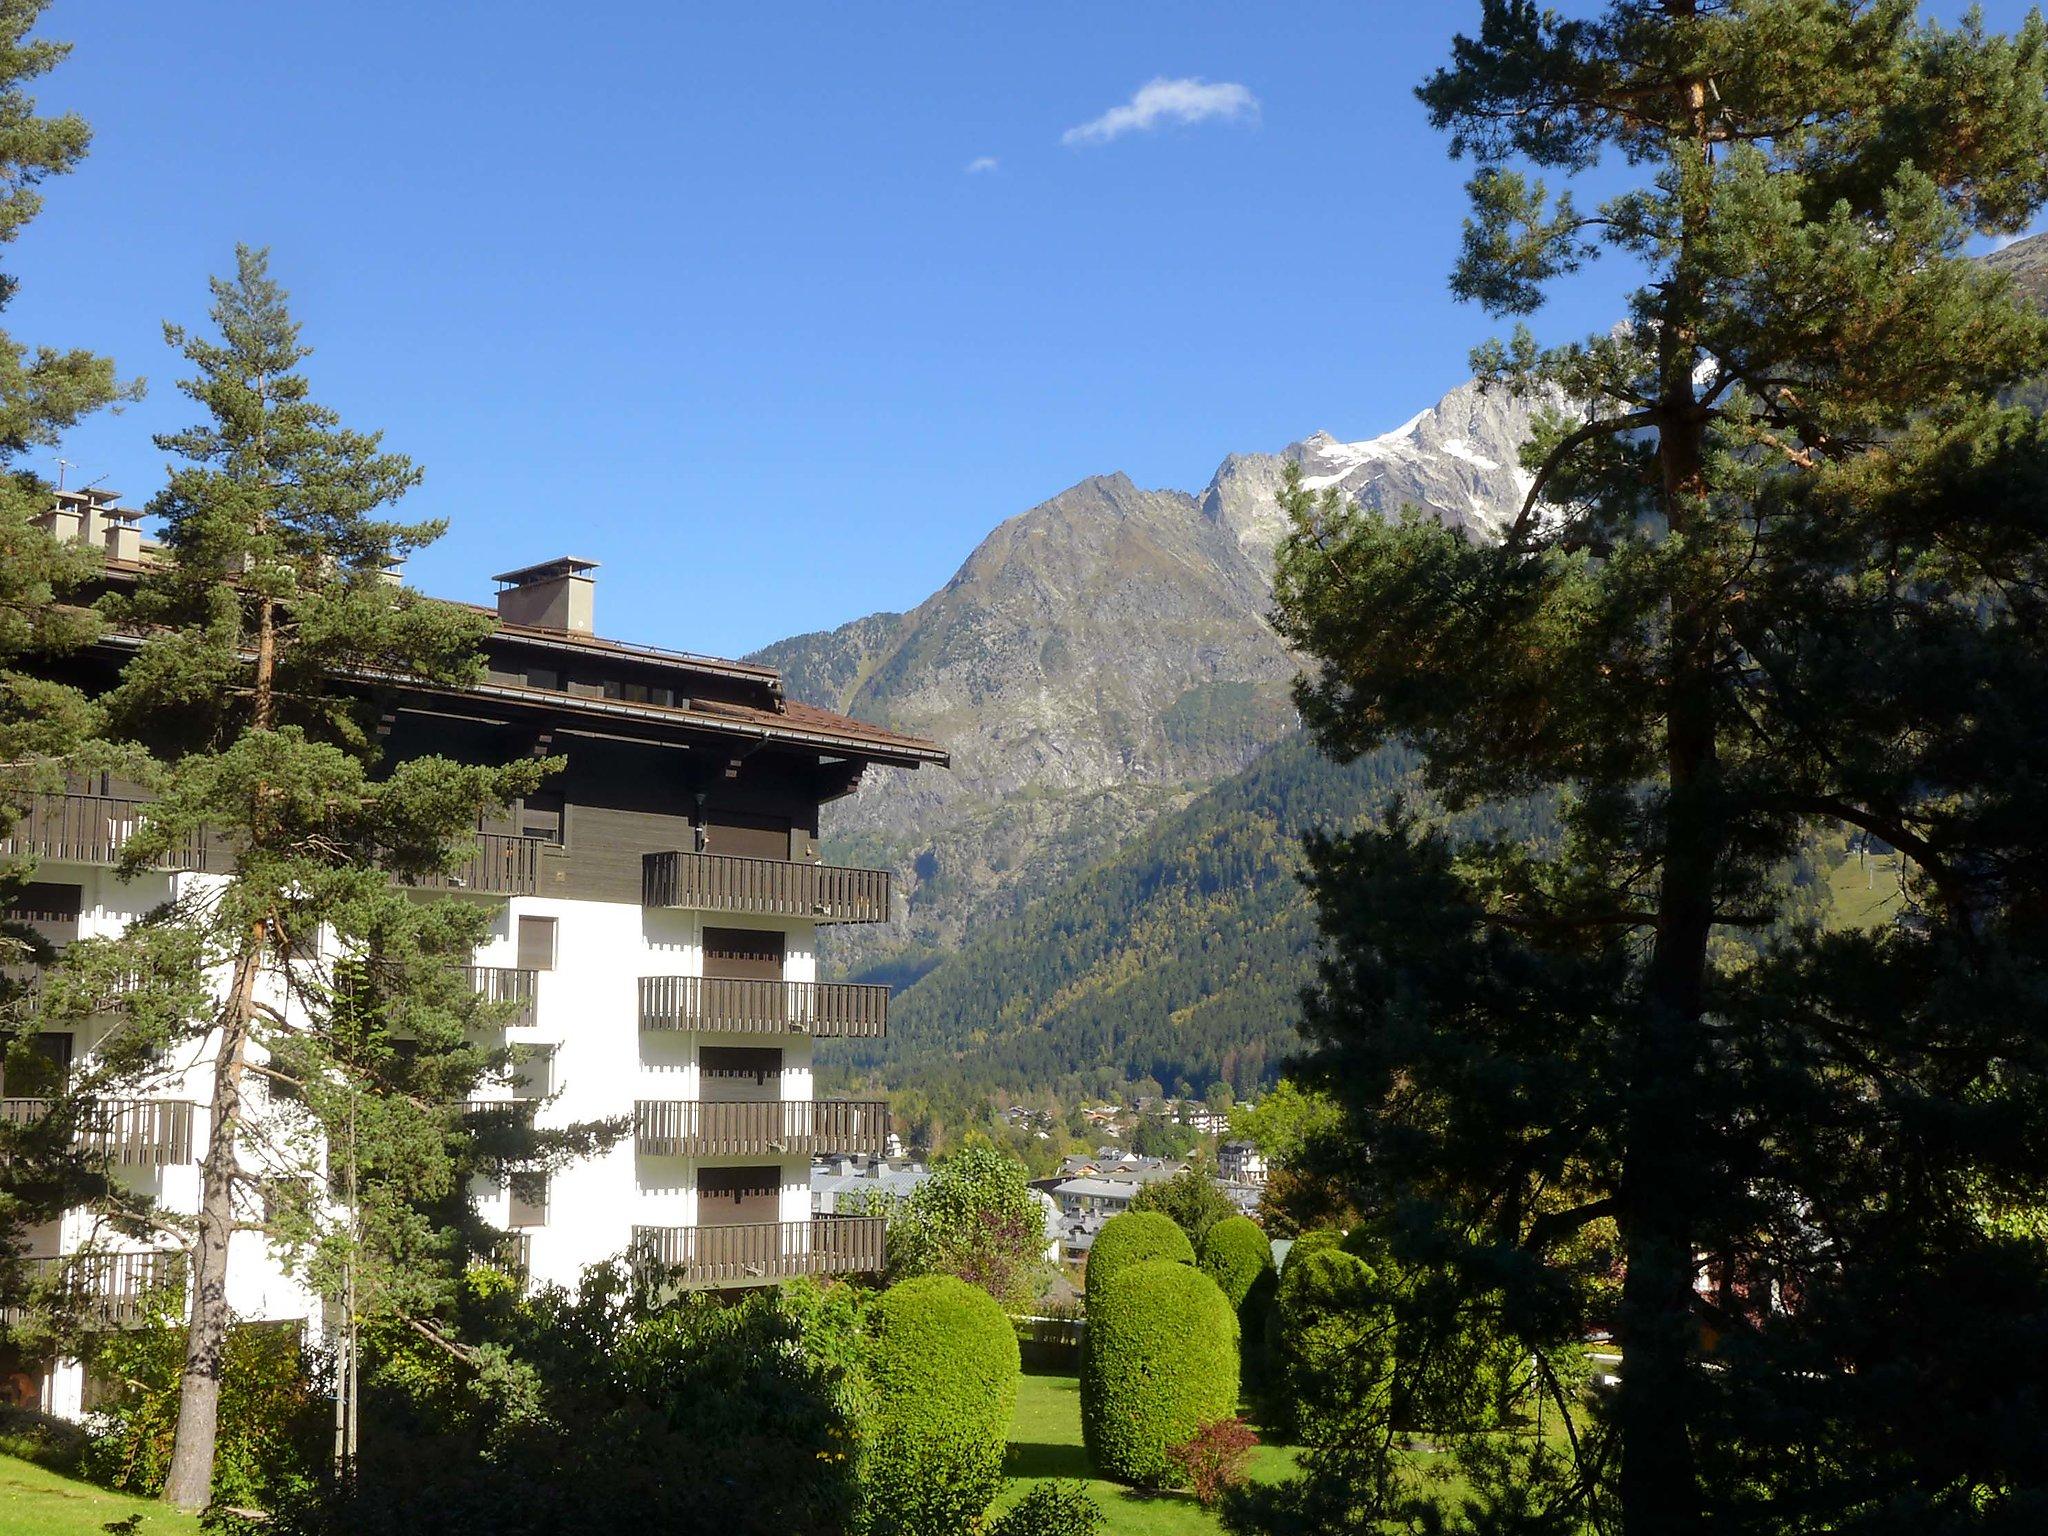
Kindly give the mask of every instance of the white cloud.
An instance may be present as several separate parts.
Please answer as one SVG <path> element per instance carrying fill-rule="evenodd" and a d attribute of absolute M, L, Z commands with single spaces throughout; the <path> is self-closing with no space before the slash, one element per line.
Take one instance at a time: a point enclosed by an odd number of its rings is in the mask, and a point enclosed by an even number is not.
<path fill-rule="evenodd" d="M 983 155 L 975 158 L 968 163 L 965 168 L 965 173 L 971 175 L 993 172 L 998 169 L 998 161 L 996 157 Z"/>
<path fill-rule="evenodd" d="M 1146 131 L 1166 125 L 1191 124 L 1207 121 L 1252 122 L 1257 120 L 1261 104 L 1245 85 L 1227 82 L 1209 84 L 1197 78 L 1170 79 L 1157 77 L 1139 88 L 1128 102 L 1111 108 L 1096 119 L 1065 131 L 1061 141 L 1068 146 L 1107 142 L 1130 132 Z"/>

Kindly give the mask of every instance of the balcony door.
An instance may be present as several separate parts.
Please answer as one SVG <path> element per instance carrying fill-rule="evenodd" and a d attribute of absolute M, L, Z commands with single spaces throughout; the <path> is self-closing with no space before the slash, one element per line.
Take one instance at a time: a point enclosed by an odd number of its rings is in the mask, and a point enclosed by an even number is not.
<path fill-rule="evenodd" d="M 772 1102 L 780 1099 L 783 1052 L 778 1048 L 740 1048 L 705 1046 L 699 1050 L 700 1099 L 708 1103 Z"/>
<path fill-rule="evenodd" d="M 731 811 L 707 810 L 702 827 L 702 851 L 710 854 L 785 861 L 790 860 L 792 821 L 787 817 L 759 816 Z"/>
<path fill-rule="evenodd" d="M 779 1220 L 781 1175 L 778 1167 L 700 1168 L 697 1175 L 699 1226 L 711 1227 L 771 1223 Z"/>
<path fill-rule="evenodd" d="M 781 932 L 709 927 L 704 930 L 704 1021 L 707 1028 L 716 1029 L 721 1026 L 757 1028 L 766 1023 L 784 1022 L 788 1019 L 788 988 L 777 985 L 785 974 L 785 937 Z"/>

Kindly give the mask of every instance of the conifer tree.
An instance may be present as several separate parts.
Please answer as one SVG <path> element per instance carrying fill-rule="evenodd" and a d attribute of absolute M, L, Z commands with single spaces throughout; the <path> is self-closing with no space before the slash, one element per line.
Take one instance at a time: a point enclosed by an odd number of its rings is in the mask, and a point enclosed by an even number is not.
<path fill-rule="evenodd" d="M 104 702 L 111 732 L 154 753 L 156 800 L 123 857 L 133 871 L 184 839 L 203 836 L 232 859 L 224 879 L 202 882 L 104 948 L 117 964 L 166 946 L 186 946 L 218 986 L 209 1003 L 169 1028 L 206 1041 L 213 1067 L 200 1210 L 190 1235 L 190 1314 L 176 1436 L 165 1496 L 186 1509 L 207 1504 L 217 1420 L 229 1250 L 236 1232 L 258 1233 L 350 1314 L 430 1315 L 479 1241 L 464 1197 L 473 1167 L 568 1154 L 576 1135 L 541 1136 L 515 1120 L 465 1121 L 460 1105 L 479 1081 L 508 1067 L 508 1053 L 487 1046 L 493 1012 L 467 989 L 460 970 L 485 932 L 488 910 L 465 899 L 422 900 L 399 884 L 451 867 L 472 848 L 480 814 L 534 788 L 553 762 L 470 767 L 430 756 L 387 764 L 377 754 L 375 689 L 384 682 L 460 685 L 479 676 L 487 616 L 421 597 L 387 579 L 387 568 L 439 536 L 440 524 L 392 521 L 381 510 L 418 483 L 417 469 L 312 400 L 300 364 L 308 354 L 263 252 L 241 248 L 234 277 L 212 283 L 214 339 L 165 328 L 195 370 L 181 388 L 207 412 L 205 422 L 157 440 L 177 461 L 150 509 L 161 519 L 166 556 L 129 597 L 106 604 L 110 623 L 145 640 Z"/>
<path fill-rule="evenodd" d="M 1543 847 L 1459 843 L 1422 815 L 1312 849 L 1327 962 L 1307 1003 L 1308 1077 L 1346 1105 L 1345 1171 L 1412 1261 L 1437 1267 L 1457 1304 L 1541 1349 L 1611 1323 L 1623 1358 L 1615 1401 L 1562 1464 L 1483 1443 L 1496 1499 L 1467 1515 L 1486 1529 L 1945 1531 L 2037 1528 L 2048 1496 L 2048 1434 L 2037 1386 L 2048 1360 L 2048 1250 L 2032 1217 L 2048 1194 L 2048 790 L 2048 432 L 2008 392 L 2048 364 L 2048 325 L 1964 253 L 1970 237 L 2024 230 L 2048 197 L 2048 30 L 2035 13 L 2010 37 L 1923 22 L 1909 0 L 1614 0 L 1588 18 L 1494 0 L 1420 98 L 1477 170 L 1455 291 L 1503 315 L 1533 313 L 1551 282 L 1608 255 L 1642 276 L 1615 331 L 1545 349 L 1524 329 L 1475 358 L 1489 387 L 1539 394 L 1556 409 L 1526 453 L 1528 500 L 1497 542 L 1473 543 L 1415 515 L 1390 524 L 1295 488 L 1277 588 L 1280 627 L 1312 660 L 1298 697 L 1322 744 L 1347 758 L 1399 737 L 1418 745 L 1440 802 L 1559 794 L 1564 833 Z M 1810 840 L 1848 828 L 1897 849 L 1911 867 L 1905 911 L 1882 929 L 1830 934 L 1792 914 L 1782 871 Z M 1329 1447 L 1269 1526 L 1334 1531 L 1379 1517 L 1354 1447 Z M 1609 196 L 1585 209 L 1541 174 L 1596 177 Z"/>
<path fill-rule="evenodd" d="M 30 452 L 55 446 L 65 428 L 135 391 L 117 382 L 112 360 L 81 350 L 33 349 L 0 330 L 0 835 L 13 827 L 35 793 L 58 787 L 73 756 L 93 735 L 93 711 L 82 693 L 39 672 L 38 665 L 78 649 L 94 634 L 93 614 L 77 595 L 98 568 L 93 552 L 55 539 L 35 521 L 51 507 L 51 485 L 28 464 Z M 28 38 L 48 0 L 0 0 L 0 245 L 12 242 L 41 209 L 41 182 L 74 169 L 89 149 L 90 129 L 77 114 L 39 115 L 29 87 L 67 56 L 68 44 Z M 24 1295 L 25 1273 L 18 1261 L 18 1234 L 105 1188 L 100 1170 L 74 1145 L 74 1115 L 55 1103 L 49 1116 L 0 1121 L 0 1297 L 16 1305 Z M 30 861 L 0 861 L 0 986 L 0 1049 L 15 1098 L 57 1089 L 35 1054 L 30 967 L 51 957 L 30 926 L 9 920 L 34 871 Z M 17 279 L 0 272 L 0 311 L 14 295 Z"/>

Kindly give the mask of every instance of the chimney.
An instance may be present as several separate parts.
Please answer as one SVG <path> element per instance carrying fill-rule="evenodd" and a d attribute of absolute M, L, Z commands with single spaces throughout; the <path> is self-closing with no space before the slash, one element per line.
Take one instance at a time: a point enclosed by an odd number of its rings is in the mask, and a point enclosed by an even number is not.
<path fill-rule="evenodd" d="M 491 579 L 503 584 L 497 595 L 497 613 L 503 623 L 594 635 L 594 579 L 589 573 L 598 568 L 597 563 L 570 557 L 563 557 L 498 575 Z"/>
<path fill-rule="evenodd" d="M 116 561 L 134 563 L 141 559 L 142 535 L 140 524 L 141 512 L 129 509 L 108 508 L 105 513 L 104 549 L 108 558 Z"/>

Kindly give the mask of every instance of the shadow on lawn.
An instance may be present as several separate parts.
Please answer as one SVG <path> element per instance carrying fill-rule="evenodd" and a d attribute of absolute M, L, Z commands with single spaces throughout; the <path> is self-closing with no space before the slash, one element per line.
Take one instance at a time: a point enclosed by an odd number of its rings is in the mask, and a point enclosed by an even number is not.
<path fill-rule="evenodd" d="M 1008 1448 L 1004 1467 L 1005 1475 L 1014 1478 L 1089 1479 L 1093 1474 L 1085 1449 L 1077 1444 L 1030 1442 L 1012 1442 Z"/>

